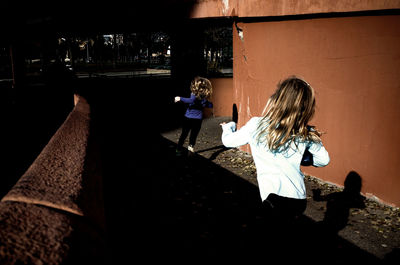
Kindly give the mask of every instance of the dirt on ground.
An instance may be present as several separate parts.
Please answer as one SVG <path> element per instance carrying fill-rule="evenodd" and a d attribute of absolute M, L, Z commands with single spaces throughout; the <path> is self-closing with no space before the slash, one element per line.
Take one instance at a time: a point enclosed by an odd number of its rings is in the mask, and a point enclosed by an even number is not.
<path fill-rule="evenodd" d="M 342 187 L 325 182 L 314 176 L 306 175 L 305 179 L 308 205 L 304 215 L 317 224 L 325 227 L 340 238 L 341 242 L 337 243 L 336 248 L 346 248 L 346 244 L 351 244 L 381 260 L 388 263 L 393 260 L 399 260 L 400 242 L 400 209 L 380 203 L 372 198 L 366 198 L 361 194 L 350 201 Z M 225 148 L 220 139 L 222 131 L 219 124 L 224 121 L 229 121 L 229 116 L 204 119 L 201 131 L 197 139 L 195 153 L 230 171 L 253 185 L 257 187 L 256 169 L 251 155 L 236 148 Z M 163 133 L 164 137 L 176 143 L 180 135 L 180 128 Z M 341 264 L 338 260 L 335 264 Z"/>

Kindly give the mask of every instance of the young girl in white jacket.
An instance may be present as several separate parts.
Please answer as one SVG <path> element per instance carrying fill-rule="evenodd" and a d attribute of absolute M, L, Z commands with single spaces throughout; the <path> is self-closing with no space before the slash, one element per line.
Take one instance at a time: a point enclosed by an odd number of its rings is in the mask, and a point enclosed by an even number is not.
<path fill-rule="evenodd" d="M 315 98 L 313 89 L 306 81 L 294 76 L 279 83 L 277 89 L 268 101 L 262 117 L 255 117 L 251 119 L 242 127 L 236 131 L 236 122 L 222 123 L 222 142 L 227 147 L 237 147 L 249 143 L 257 171 L 257 179 L 261 198 L 264 205 L 280 218 L 291 219 L 302 214 L 306 207 L 306 192 L 303 174 L 300 167 L 303 155 L 307 149 L 312 155 L 313 166 L 318 167 L 326 166 L 330 160 L 329 155 L 322 143 L 319 132 L 312 126 L 307 125 L 315 113 Z"/>

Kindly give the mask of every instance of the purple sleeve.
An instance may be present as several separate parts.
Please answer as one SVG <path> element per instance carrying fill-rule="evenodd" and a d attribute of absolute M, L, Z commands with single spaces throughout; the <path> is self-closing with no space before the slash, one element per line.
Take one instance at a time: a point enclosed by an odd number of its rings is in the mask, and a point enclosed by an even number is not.
<path fill-rule="evenodd" d="M 192 94 L 191 93 L 190 98 L 180 97 L 180 100 L 185 103 L 189 104 L 194 102 L 195 98 L 196 98 L 194 94 Z"/>

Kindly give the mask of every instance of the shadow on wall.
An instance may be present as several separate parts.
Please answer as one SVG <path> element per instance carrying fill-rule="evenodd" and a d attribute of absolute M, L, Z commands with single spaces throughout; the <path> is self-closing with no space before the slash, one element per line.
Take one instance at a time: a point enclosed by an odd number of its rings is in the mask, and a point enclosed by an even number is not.
<path fill-rule="evenodd" d="M 237 105 L 234 103 L 232 107 L 232 121 L 236 123 L 237 125 L 238 121 L 238 112 Z"/>

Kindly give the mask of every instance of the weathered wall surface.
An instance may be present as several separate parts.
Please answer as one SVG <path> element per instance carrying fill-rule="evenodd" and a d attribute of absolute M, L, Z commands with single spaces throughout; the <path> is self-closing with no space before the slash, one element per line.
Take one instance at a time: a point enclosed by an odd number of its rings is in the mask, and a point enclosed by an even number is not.
<path fill-rule="evenodd" d="M 233 80 L 230 76 L 225 78 L 211 78 L 210 80 L 213 86 L 213 94 L 211 100 L 213 103 L 213 116 L 232 116 L 233 103 Z"/>
<path fill-rule="evenodd" d="M 316 114 L 312 122 L 325 132 L 323 140 L 331 156 L 331 164 L 322 169 L 305 168 L 304 171 L 330 182 L 342 185 L 345 177 L 352 170 L 358 172 L 363 180 L 363 192 L 372 194 L 387 203 L 400 206 L 400 156 L 398 149 L 400 142 L 398 135 L 400 128 L 400 86 L 398 80 L 400 73 L 400 16 L 374 16 L 312 19 L 249 23 L 237 23 L 238 28 L 243 34 L 241 39 L 234 25 L 233 47 L 234 51 L 234 82 L 233 101 L 238 105 L 240 126 L 253 116 L 260 115 L 267 99 L 274 90 L 278 81 L 294 74 L 304 78 L 316 89 L 317 105 Z"/>
<path fill-rule="evenodd" d="M 262 16 L 274 16 L 291 15 L 338 12 L 347 12 L 362 11 L 387 9 L 398 8 L 400 7 L 400 1 L 396 0 L 381 1 L 367 0 L 338 0 L 334 1 L 316 0 L 293 1 L 291 0 L 268 0 L 270 1 L 257 0 L 239 1 L 239 17 Z"/>
<path fill-rule="evenodd" d="M 387 0 L 383 1 L 369 0 L 337 0 L 333 1 L 319 0 L 304 0 L 300 1 L 286 0 L 248 0 L 244 1 L 238 0 L 199 0 L 192 6 L 191 10 L 190 17 L 195 18 L 220 17 L 226 16 L 239 17 L 252 17 L 277 16 L 323 13 L 348 12 L 379 10 L 400 8 L 400 0 Z"/>

